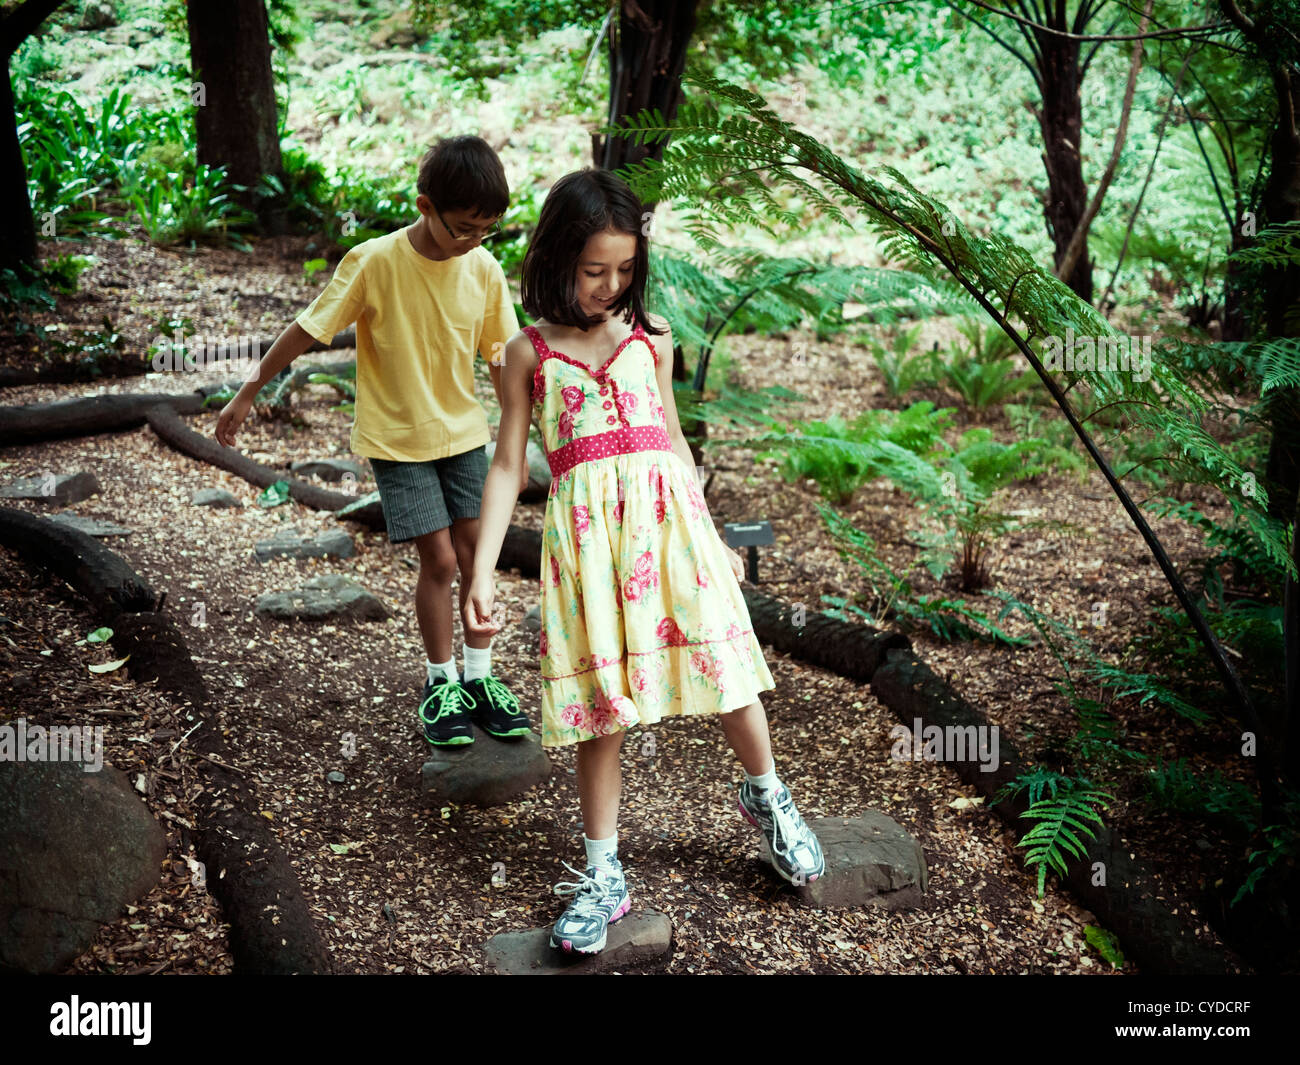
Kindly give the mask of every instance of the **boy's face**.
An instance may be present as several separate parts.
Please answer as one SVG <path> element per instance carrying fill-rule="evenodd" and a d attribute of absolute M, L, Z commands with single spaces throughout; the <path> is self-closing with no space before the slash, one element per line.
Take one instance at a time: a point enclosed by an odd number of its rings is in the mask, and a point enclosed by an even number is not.
<path fill-rule="evenodd" d="M 478 213 L 475 207 L 442 212 L 424 193 L 417 197 L 416 205 L 422 215 L 421 222 L 429 241 L 443 257 L 458 257 L 478 246 L 502 216 L 485 216 Z"/>

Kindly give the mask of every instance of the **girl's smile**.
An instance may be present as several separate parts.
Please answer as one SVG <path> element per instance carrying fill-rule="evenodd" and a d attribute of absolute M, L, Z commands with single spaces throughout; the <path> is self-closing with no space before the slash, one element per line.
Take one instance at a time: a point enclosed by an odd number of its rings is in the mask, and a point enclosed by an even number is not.
<path fill-rule="evenodd" d="M 637 248 L 635 235 L 612 230 L 607 230 L 592 235 L 587 241 L 576 269 L 575 292 L 579 308 L 588 316 L 599 317 L 624 293 L 632 279 Z"/>

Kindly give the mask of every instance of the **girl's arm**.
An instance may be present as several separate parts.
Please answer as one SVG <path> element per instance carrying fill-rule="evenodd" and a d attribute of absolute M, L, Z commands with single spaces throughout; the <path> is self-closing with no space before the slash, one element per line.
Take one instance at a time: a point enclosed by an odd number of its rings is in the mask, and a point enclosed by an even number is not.
<path fill-rule="evenodd" d="M 527 337 L 518 333 L 506 346 L 504 364 L 501 369 L 501 396 L 502 412 L 493 460 L 486 478 L 479 518 L 479 531 L 469 591 L 462 618 L 469 635 L 490 635 L 499 629 L 490 620 L 495 596 L 494 573 L 520 488 L 521 478 L 526 468 L 526 452 L 532 404 L 531 392 L 537 355 Z"/>
<path fill-rule="evenodd" d="M 672 387 L 673 348 L 671 331 L 666 320 L 655 317 L 652 323 L 657 327 L 666 328 L 666 333 L 650 338 L 658 356 L 656 374 L 668 432 L 673 451 L 685 464 L 699 484 L 698 474 L 693 456 L 681 430 Z M 744 580 L 744 565 L 738 554 L 724 544 L 733 571 L 738 581 Z"/>

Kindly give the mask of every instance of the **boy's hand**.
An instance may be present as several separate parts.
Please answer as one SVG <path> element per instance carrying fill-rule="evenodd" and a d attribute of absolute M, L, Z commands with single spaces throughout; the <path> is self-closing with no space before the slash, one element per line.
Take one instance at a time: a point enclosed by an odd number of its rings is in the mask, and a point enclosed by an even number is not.
<path fill-rule="evenodd" d="M 220 414 L 215 432 L 216 439 L 224 446 L 231 447 L 235 445 L 235 435 L 241 425 L 246 418 L 253 405 L 253 397 L 244 397 L 242 392 L 234 397 L 223 409 Z"/>
<path fill-rule="evenodd" d="M 472 580 L 467 598 L 462 611 L 462 619 L 466 633 L 472 636 L 491 636 L 501 628 L 491 621 L 495 597 L 494 581 L 490 577 L 485 579 L 476 578 Z"/>

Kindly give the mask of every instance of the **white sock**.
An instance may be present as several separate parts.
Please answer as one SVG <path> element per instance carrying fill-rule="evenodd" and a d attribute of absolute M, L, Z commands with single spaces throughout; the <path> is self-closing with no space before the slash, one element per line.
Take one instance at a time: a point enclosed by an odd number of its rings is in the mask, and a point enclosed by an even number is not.
<path fill-rule="evenodd" d="M 745 776 L 752 789 L 763 791 L 775 790 L 780 784 L 775 769 L 774 761 L 772 767 L 767 773 L 757 776 L 749 774 L 746 770 Z"/>
<path fill-rule="evenodd" d="M 592 840 L 584 834 L 583 839 L 586 852 L 588 865 L 597 867 L 606 871 L 612 871 L 610 861 L 617 858 L 618 835 L 616 831 L 611 837 L 601 840 Z"/>
<path fill-rule="evenodd" d="M 459 678 L 453 658 L 444 663 L 435 663 L 426 659 L 427 672 L 429 683 L 434 683 L 439 676 L 445 676 L 450 683 L 459 683 Z"/>
<path fill-rule="evenodd" d="M 464 646 L 464 677 L 466 681 L 481 679 L 491 674 L 491 647 L 480 649 Z"/>

